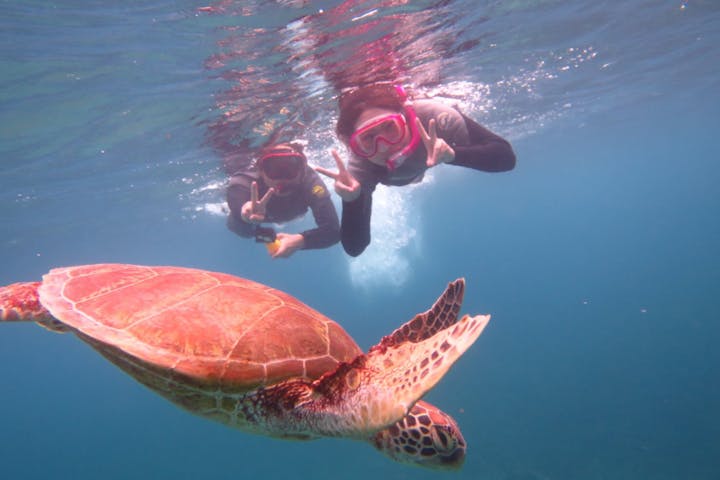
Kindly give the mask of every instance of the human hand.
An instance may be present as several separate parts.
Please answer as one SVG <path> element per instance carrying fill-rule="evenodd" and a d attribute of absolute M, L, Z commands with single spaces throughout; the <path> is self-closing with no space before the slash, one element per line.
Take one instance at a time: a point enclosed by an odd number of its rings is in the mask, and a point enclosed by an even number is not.
<path fill-rule="evenodd" d="M 241 215 L 244 221 L 251 223 L 261 223 L 264 221 L 266 213 L 266 206 L 269 201 L 275 192 L 275 188 L 270 188 L 262 198 L 263 199 L 258 200 L 258 187 L 257 182 L 253 181 L 251 185 L 251 200 L 244 204 L 241 210 Z"/>
<path fill-rule="evenodd" d="M 337 168 L 337 173 L 322 167 L 314 167 L 317 172 L 335 180 L 334 184 L 334 188 L 337 194 L 341 197 L 343 201 L 350 202 L 356 199 L 360 196 L 361 186 L 357 180 L 347 169 L 337 150 L 332 149 L 331 152 L 336 162 Z"/>
<path fill-rule="evenodd" d="M 420 120 L 416 118 L 416 124 L 422 140 L 427 150 L 427 157 L 426 164 L 429 169 L 441 163 L 451 163 L 455 158 L 455 151 L 446 143 L 444 139 L 437 137 L 436 126 L 436 122 L 434 118 L 429 121 L 429 133 L 425 129 Z"/>
<path fill-rule="evenodd" d="M 272 258 L 285 258 L 289 257 L 298 250 L 302 249 L 304 246 L 304 236 L 301 234 L 294 234 L 278 233 L 276 239 L 279 243 L 278 248 L 271 255 Z"/>

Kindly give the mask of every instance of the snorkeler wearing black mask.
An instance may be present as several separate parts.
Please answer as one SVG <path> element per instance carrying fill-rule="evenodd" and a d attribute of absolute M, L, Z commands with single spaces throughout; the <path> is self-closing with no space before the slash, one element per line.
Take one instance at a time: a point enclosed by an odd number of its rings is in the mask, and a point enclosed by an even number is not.
<path fill-rule="evenodd" d="M 248 170 L 237 172 L 231 176 L 227 192 L 227 200 L 230 211 L 228 219 L 228 228 L 239 235 L 272 245 L 269 251 L 273 258 L 288 257 L 298 250 L 326 248 L 339 242 L 340 230 L 338 216 L 327 189 L 321 178 L 308 164 L 301 145 L 285 142 L 263 150 L 252 167 Z M 303 216 L 309 208 L 312 212 L 318 227 L 295 234 L 276 232 L 272 228 L 261 226 L 265 223 L 284 223 Z"/>

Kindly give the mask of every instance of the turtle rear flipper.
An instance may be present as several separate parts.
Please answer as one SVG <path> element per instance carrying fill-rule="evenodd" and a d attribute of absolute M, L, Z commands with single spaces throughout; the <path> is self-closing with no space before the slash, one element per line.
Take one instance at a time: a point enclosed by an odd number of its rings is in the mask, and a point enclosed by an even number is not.
<path fill-rule="evenodd" d="M 38 288 L 41 282 L 23 282 L 13 284 L 0 288 L 0 321 L 10 322 L 13 321 L 29 321 L 36 322 L 41 326 L 55 332 L 63 333 L 70 330 L 67 326 L 53 317 L 41 304 L 38 293 Z"/>

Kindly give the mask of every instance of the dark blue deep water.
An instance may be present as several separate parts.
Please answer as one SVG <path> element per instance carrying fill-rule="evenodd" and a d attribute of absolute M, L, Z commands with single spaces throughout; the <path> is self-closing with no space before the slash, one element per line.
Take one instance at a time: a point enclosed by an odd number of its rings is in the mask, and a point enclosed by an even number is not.
<path fill-rule="evenodd" d="M 0 478 L 11 479 L 431 478 L 436 476 L 517 480 L 572 479 L 720 479 L 720 52 L 720 5 L 714 1 L 383 1 L 219 1 L 45 2 L 4 2 L 0 25 L 0 284 L 36 280 L 51 267 L 102 262 L 184 265 L 236 274 L 282 289 L 341 323 L 364 349 L 431 304 L 449 281 L 464 275 L 468 284 L 463 312 L 493 314 L 487 330 L 427 398 L 457 418 L 469 444 L 468 459 L 459 474 L 441 474 L 394 464 L 365 444 L 344 440 L 289 442 L 248 435 L 186 413 L 141 386 L 73 336 L 55 334 L 30 324 L 4 324 L 0 331 Z M 442 165 L 417 187 L 377 191 L 372 248 L 355 261 L 338 246 L 272 261 L 261 246 L 236 237 L 225 228 L 222 161 L 234 147 L 260 145 L 274 128 L 287 128 L 308 143 L 311 164 L 331 166 L 337 90 L 355 79 L 396 80 L 459 104 L 466 113 L 511 140 L 518 157 L 517 169 L 506 174 L 485 174 Z"/>

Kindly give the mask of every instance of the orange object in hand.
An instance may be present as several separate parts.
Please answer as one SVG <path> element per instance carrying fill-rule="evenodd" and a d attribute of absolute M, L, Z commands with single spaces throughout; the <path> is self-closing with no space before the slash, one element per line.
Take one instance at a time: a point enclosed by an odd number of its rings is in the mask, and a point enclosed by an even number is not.
<path fill-rule="evenodd" d="M 265 243 L 265 245 L 270 255 L 274 255 L 276 253 L 280 246 L 280 240 L 278 239 L 273 240 L 275 241 Z"/>

